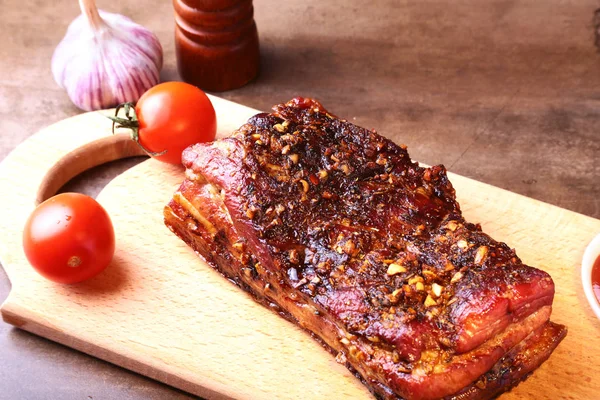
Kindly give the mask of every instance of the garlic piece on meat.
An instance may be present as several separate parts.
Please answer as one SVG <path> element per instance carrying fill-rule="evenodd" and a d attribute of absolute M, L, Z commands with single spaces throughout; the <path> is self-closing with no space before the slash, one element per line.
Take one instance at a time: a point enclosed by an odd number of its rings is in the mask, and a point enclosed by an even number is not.
<path fill-rule="evenodd" d="M 69 97 L 77 107 L 89 111 L 112 107 L 125 102 L 136 102 L 144 92 L 158 83 L 163 60 L 161 43 L 152 32 L 121 15 L 98 11 L 94 0 L 78 0 L 83 13 L 70 24 L 65 36 L 55 50 L 52 60 L 52 71 L 55 81 L 67 91 Z"/>
<path fill-rule="evenodd" d="M 395 275 L 397 274 L 406 272 L 407 270 L 404 266 L 396 263 L 391 263 L 388 268 L 387 273 L 389 275 Z"/>

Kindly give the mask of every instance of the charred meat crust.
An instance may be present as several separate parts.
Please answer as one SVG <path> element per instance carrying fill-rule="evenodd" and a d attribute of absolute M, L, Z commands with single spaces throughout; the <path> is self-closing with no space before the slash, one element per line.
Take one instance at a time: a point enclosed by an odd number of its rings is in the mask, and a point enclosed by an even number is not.
<path fill-rule="evenodd" d="M 481 228 L 464 220 L 443 166 L 423 168 L 411 161 L 405 149 L 374 133 L 332 116 L 315 100 L 298 98 L 274 108 L 276 113 L 255 115 L 230 138 L 190 148 L 183 153 L 188 177 L 165 210 L 165 221 L 170 228 L 226 276 L 266 304 L 276 304 L 279 311 L 324 341 L 342 362 L 348 362 L 373 391 L 384 398 L 403 397 L 413 399 L 439 398 L 463 391 L 521 344 L 531 333 L 547 325 L 554 292 L 553 282 L 545 272 L 524 265 L 512 249 L 481 232 Z M 510 374 L 512 385 L 523 377 L 519 371 Z M 511 385 L 504 383 L 496 391 L 506 390 Z M 478 397 L 492 392 L 479 389 Z"/>

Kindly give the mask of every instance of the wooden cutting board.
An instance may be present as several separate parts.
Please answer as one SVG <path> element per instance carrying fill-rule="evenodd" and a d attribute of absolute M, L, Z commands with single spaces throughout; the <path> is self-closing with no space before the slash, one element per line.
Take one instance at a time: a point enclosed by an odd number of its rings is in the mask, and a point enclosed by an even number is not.
<path fill-rule="evenodd" d="M 97 197 L 111 215 L 117 238 L 117 249 L 113 262 L 102 274 L 85 283 L 69 286 L 49 282 L 37 275 L 26 261 L 21 244 L 22 226 L 37 202 L 52 195 L 69 179 L 87 168 L 112 160 L 138 154 L 141 150 L 124 135 L 110 136 L 110 122 L 100 113 L 87 113 L 57 123 L 37 133 L 24 142 L 0 164 L 0 192 L 4 201 L 0 211 L 0 260 L 12 283 L 12 291 L 0 310 L 5 321 L 21 328 L 200 396 L 209 398 L 274 399 L 367 399 L 372 397 L 364 386 L 306 333 L 255 302 L 243 292 L 210 268 L 163 225 L 162 209 L 183 179 L 182 168 L 147 160 L 115 178 Z M 585 245 L 600 231 L 600 221 L 456 175 L 450 174 L 464 213 L 469 221 L 480 222 L 486 232 L 512 246 L 526 263 L 548 271 L 557 283 L 553 320 L 569 326 L 569 334 L 547 362 L 524 383 L 501 398 L 554 399 L 593 399 L 600 393 L 600 322 L 595 318 L 584 297 L 580 282 L 580 262 Z M 258 111 L 211 96 L 218 115 L 220 136 L 226 135 Z"/>

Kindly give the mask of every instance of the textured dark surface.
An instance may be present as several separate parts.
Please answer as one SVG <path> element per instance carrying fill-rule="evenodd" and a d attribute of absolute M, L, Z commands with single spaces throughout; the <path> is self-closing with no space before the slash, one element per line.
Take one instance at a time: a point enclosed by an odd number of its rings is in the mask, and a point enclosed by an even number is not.
<path fill-rule="evenodd" d="M 270 0 L 255 0 L 256 16 L 261 43 L 262 70 L 258 78 L 246 87 L 220 95 L 224 97 L 262 110 L 297 95 L 313 96 L 359 125 L 376 128 L 380 133 L 408 146 L 413 159 L 432 164 L 444 163 L 450 171 L 585 214 L 600 218 L 600 131 L 600 57 L 594 45 L 593 12 L 600 4 L 591 0 L 574 2 L 514 0 L 406 1 L 384 0 L 369 8 L 357 0 L 285 2 Z M 79 112 L 52 80 L 49 61 L 69 22 L 78 14 L 77 2 L 62 0 L 56 2 L 4 0 L 0 2 L 0 33 L 4 41 L 0 51 L 0 160 L 20 142 L 44 126 Z M 0 399 L 89 399 L 138 399 L 189 398 L 177 391 L 0 323 Z M 118 3 L 98 0 L 99 7 L 127 15 L 156 32 L 165 50 L 164 80 L 176 80 L 171 2 L 150 0 L 142 4 L 128 0 Z M 74 188 L 93 194 L 126 166 L 121 163 L 90 174 Z M 11 286 L 2 272 L 0 276 L 0 300 L 7 296 Z"/>

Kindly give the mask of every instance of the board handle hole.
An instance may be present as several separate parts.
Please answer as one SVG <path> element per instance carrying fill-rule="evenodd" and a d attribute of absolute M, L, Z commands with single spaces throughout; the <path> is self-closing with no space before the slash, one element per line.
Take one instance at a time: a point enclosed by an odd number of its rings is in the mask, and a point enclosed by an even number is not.
<path fill-rule="evenodd" d="M 145 156 L 144 151 L 134 142 L 130 139 L 129 135 L 123 133 L 105 137 L 89 143 L 70 152 L 60 159 L 46 174 L 41 183 L 36 196 L 36 206 L 59 192 L 71 191 L 84 192 L 94 198 L 105 184 L 118 174 L 132 167 L 145 159 L 138 156 Z M 88 184 L 90 180 L 94 180 L 98 183 L 92 187 Z M 110 170 L 114 170 L 115 174 L 106 174 Z M 112 165 L 117 165 L 117 172 L 113 169 Z M 109 167 L 106 163 L 111 163 Z"/>

